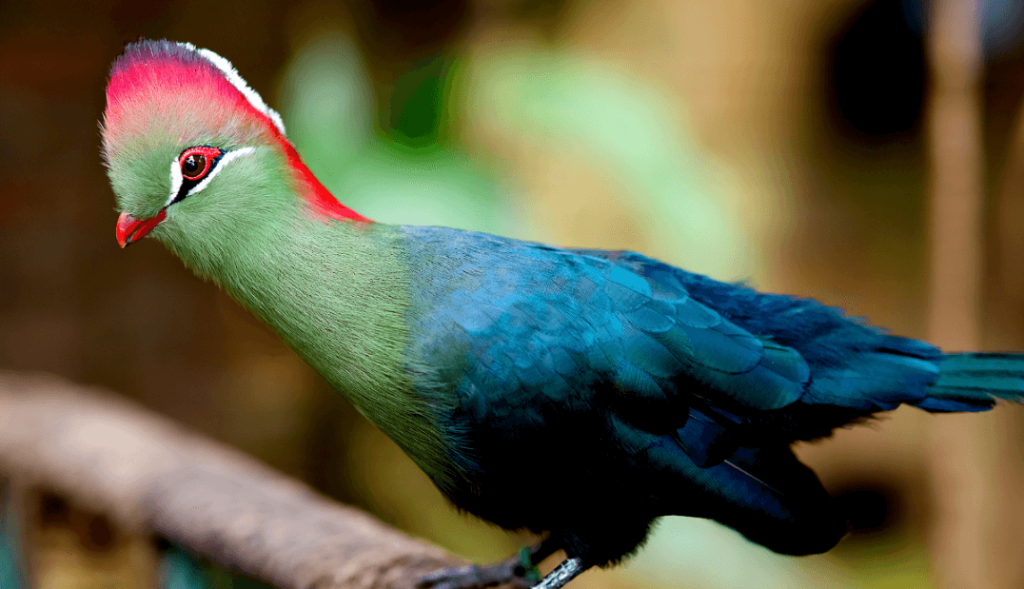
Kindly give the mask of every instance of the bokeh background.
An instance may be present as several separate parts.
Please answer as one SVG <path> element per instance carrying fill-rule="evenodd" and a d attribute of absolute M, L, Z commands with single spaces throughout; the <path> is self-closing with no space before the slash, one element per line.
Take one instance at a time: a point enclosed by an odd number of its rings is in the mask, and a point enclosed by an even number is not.
<path fill-rule="evenodd" d="M 282 116 L 304 161 L 343 203 L 378 221 L 457 226 L 566 245 L 634 249 L 722 280 L 747 280 L 758 288 L 816 297 L 903 335 L 932 338 L 947 346 L 1024 351 L 1024 43 L 1024 2 L 935 0 L 977 14 L 974 20 L 942 15 L 920 0 L 653 0 L 622 2 L 583 0 L 431 0 L 96 2 L 56 1 L 0 3 L 0 369 L 48 372 L 111 388 L 407 530 L 481 563 L 502 558 L 529 538 L 510 535 L 455 512 L 407 458 L 291 352 L 211 284 L 200 282 L 156 242 L 146 241 L 121 252 L 114 241 L 115 203 L 100 162 L 98 128 L 108 67 L 126 43 L 142 37 L 188 41 L 221 53 Z M 832 440 L 798 449 L 834 494 L 848 501 L 855 515 L 853 535 L 828 555 L 797 559 L 777 556 L 710 522 L 667 518 L 641 554 L 619 570 L 589 572 L 574 587 L 1017 588 L 1024 579 L 1024 410 L 1008 406 L 983 416 L 935 416 L 904 409 L 872 427 L 841 431 Z M 41 588 L 155 587 L 156 576 L 141 539 L 127 538 L 57 498 L 42 496 L 29 515 L 29 547 Z M 967 231 L 940 223 L 943 209 L 967 224 Z M 951 283 L 934 278 L 950 267 Z M 244 585 L 225 576 L 219 586 Z"/>

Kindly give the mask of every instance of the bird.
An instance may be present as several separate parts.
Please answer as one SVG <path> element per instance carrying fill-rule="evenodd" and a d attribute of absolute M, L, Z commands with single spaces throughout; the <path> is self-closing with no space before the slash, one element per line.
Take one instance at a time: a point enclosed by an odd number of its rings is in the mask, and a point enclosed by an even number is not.
<path fill-rule="evenodd" d="M 266 324 L 412 459 L 455 507 L 509 530 L 533 530 L 542 540 L 499 563 L 438 570 L 418 580 L 423 587 L 450 589 L 505 583 L 556 589 L 592 567 L 614 566 L 637 552 L 661 516 L 710 518 L 779 554 L 804 555 L 829 551 L 848 533 L 848 515 L 791 448 L 907 404 L 932 413 L 986 411 L 1001 401 L 1024 401 L 1024 355 L 1008 353 L 946 353 L 924 341 L 894 335 L 810 298 L 760 292 L 742 283 L 720 282 L 632 251 L 568 248 L 445 227 L 401 226 L 372 221 L 342 204 L 312 175 L 287 137 L 283 121 L 222 56 L 187 43 L 144 39 L 128 45 L 111 67 L 102 124 L 102 155 L 120 212 L 115 233 L 121 248 L 151 235 L 201 278 L 211 280 Z M 539 575 L 536 564 L 561 549 L 566 556 L 548 575 Z"/>

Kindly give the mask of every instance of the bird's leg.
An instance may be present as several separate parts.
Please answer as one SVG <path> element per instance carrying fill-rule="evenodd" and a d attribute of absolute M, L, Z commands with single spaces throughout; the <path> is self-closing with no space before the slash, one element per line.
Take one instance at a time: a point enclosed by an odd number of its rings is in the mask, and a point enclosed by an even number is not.
<path fill-rule="evenodd" d="M 434 589 L 467 589 L 473 587 L 483 587 L 505 583 L 512 583 L 521 587 L 533 587 L 540 579 L 540 575 L 535 566 L 557 550 L 558 546 L 550 537 L 534 546 L 522 549 L 517 555 L 493 565 L 474 565 L 439 570 L 422 577 L 417 582 L 417 586 L 430 586 Z"/>
<path fill-rule="evenodd" d="M 565 560 L 547 575 L 543 579 L 540 584 L 533 587 L 533 589 L 559 589 L 585 570 L 580 557 L 572 557 Z"/>

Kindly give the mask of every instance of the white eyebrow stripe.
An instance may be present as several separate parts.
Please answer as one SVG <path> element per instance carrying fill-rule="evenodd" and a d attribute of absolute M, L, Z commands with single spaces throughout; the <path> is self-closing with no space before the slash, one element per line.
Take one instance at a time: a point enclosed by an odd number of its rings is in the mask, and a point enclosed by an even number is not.
<path fill-rule="evenodd" d="M 249 155 L 255 151 L 255 148 L 250 146 L 241 148 L 224 153 L 220 158 L 216 165 L 204 179 L 186 193 L 185 196 L 191 196 L 205 189 L 216 175 L 227 165 L 232 161 L 240 157 Z M 183 181 L 178 161 L 176 158 L 172 163 L 171 174 L 172 172 L 172 192 L 165 206 L 169 206 L 175 199 Z"/>
<path fill-rule="evenodd" d="M 208 176 L 186 193 L 186 196 L 190 196 L 199 192 L 206 188 L 215 176 L 228 164 L 239 157 L 245 156 L 254 152 L 254 147 L 245 147 L 225 153 L 219 160 L 215 168 L 210 172 Z"/>
<path fill-rule="evenodd" d="M 199 54 L 220 70 L 234 87 L 239 90 L 256 109 L 269 117 L 282 135 L 286 134 L 284 125 L 280 115 L 266 104 L 257 92 L 250 88 L 234 67 L 227 59 L 208 49 L 200 49 L 189 43 L 177 43 L 180 45 Z"/>

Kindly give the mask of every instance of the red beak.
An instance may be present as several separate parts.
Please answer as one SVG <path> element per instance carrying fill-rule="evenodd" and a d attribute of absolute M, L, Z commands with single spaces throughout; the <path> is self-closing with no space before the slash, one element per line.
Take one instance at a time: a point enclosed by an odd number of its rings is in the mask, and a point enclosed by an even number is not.
<path fill-rule="evenodd" d="M 122 212 L 118 219 L 116 227 L 116 235 L 119 245 L 123 248 L 132 243 L 140 239 L 166 218 L 166 211 L 162 209 L 157 216 L 149 219 L 138 219 L 126 212 Z"/>

